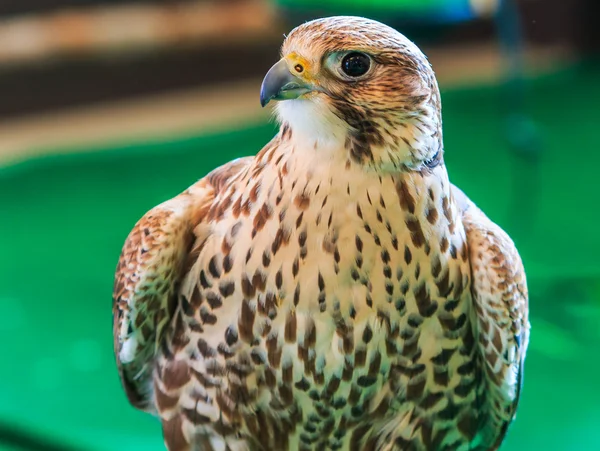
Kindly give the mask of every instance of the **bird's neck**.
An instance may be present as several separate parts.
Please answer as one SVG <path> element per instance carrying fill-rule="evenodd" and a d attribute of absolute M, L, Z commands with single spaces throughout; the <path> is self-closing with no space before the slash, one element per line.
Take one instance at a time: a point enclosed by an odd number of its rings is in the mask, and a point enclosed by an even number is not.
<path fill-rule="evenodd" d="M 363 231 L 373 236 L 375 242 L 387 237 L 389 248 L 399 252 L 407 246 L 423 250 L 422 258 L 428 255 L 435 242 L 444 247 L 450 246 L 462 232 L 459 212 L 455 206 L 444 164 L 427 171 L 400 171 L 393 173 L 379 173 L 347 158 L 341 158 L 335 152 L 324 157 L 319 147 L 307 146 L 291 139 L 289 130 L 284 129 L 257 157 L 253 165 L 237 183 L 242 192 L 238 205 L 262 210 L 254 221 L 262 225 L 264 218 L 276 218 L 283 231 L 289 236 L 307 231 L 311 239 L 315 239 L 328 249 L 335 249 L 327 244 L 339 235 L 339 243 L 353 243 L 355 232 Z M 256 182 L 260 173 L 260 187 Z"/>
<path fill-rule="evenodd" d="M 281 126 L 279 138 L 283 144 L 288 144 L 295 153 L 304 161 L 313 159 L 316 164 L 322 165 L 331 162 L 345 164 L 349 160 L 375 172 L 393 174 L 408 170 L 420 169 L 426 161 L 443 152 L 441 117 L 435 103 L 425 103 L 417 112 L 411 109 L 385 110 L 376 110 L 355 106 L 350 113 L 344 113 L 316 101 L 294 100 L 279 103 L 277 110 Z"/>
<path fill-rule="evenodd" d="M 450 198 L 450 185 L 444 164 L 432 169 L 412 170 L 403 165 L 401 169 L 391 170 L 377 168 L 354 159 L 346 147 L 346 143 L 338 139 L 314 141 L 298 134 L 289 125 L 284 124 L 276 137 L 257 157 L 257 165 L 266 167 L 271 172 L 273 181 L 283 190 L 304 196 L 311 196 L 320 191 L 322 195 L 328 195 L 331 200 L 339 199 L 342 203 L 348 200 L 348 193 L 368 190 L 375 193 L 401 184 L 410 188 L 410 193 L 405 193 L 416 199 L 429 196 L 434 192 L 438 198 Z M 381 152 L 392 151 L 383 147 Z"/>

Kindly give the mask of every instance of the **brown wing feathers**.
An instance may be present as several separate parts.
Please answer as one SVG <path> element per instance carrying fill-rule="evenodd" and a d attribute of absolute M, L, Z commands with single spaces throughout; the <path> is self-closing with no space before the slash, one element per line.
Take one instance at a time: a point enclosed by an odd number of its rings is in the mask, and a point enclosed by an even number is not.
<path fill-rule="evenodd" d="M 249 158 L 234 161 L 215 170 L 180 195 L 150 210 L 135 226 L 126 240 L 117 266 L 113 294 L 113 321 L 114 349 L 123 387 L 131 404 L 143 410 L 151 409 L 151 379 L 154 353 L 162 335 L 162 330 L 169 322 L 176 306 L 179 284 L 185 274 L 189 253 L 196 239 L 203 239 L 193 232 L 205 219 L 215 197 L 231 178 L 248 164 Z M 207 228 L 203 227 L 201 233 L 206 233 Z"/>

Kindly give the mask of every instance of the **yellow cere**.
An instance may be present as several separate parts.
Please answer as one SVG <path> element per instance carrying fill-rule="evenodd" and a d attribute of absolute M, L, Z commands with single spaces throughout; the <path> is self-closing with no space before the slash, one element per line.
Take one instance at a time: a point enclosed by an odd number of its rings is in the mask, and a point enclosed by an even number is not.
<path fill-rule="evenodd" d="M 315 80 L 314 75 L 311 70 L 311 65 L 308 60 L 299 55 L 295 52 L 293 52 L 284 57 L 288 62 L 291 71 L 294 75 L 299 77 L 308 82 L 314 82 Z"/>

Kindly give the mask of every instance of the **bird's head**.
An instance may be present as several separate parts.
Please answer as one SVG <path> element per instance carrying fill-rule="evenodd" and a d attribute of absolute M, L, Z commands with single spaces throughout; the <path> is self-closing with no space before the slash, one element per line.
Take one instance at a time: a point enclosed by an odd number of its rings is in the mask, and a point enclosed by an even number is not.
<path fill-rule="evenodd" d="M 296 28 L 287 36 L 282 47 L 282 59 L 272 67 L 265 77 L 261 90 L 261 102 L 263 106 L 273 100 L 278 100 L 277 113 L 280 122 L 289 126 L 293 135 L 307 142 L 314 142 L 313 147 L 344 147 L 352 160 L 382 171 L 420 170 L 440 163 L 442 154 L 441 109 L 439 91 L 433 70 L 422 52 L 410 41 L 399 32 L 376 21 L 358 17 L 341 16 L 321 19 L 306 23 Z"/>

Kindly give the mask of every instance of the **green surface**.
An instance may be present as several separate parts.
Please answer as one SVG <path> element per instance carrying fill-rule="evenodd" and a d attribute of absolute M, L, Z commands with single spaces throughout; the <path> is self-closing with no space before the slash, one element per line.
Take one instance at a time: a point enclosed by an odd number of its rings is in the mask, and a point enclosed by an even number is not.
<path fill-rule="evenodd" d="M 273 134 L 273 125 L 263 125 L 221 135 L 180 139 L 174 142 L 144 143 L 92 153 L 46 158 L 0 169 L 0 340 L 3 344 L 0 362 L 0 417 L 38 433 L 42 433 L 85 450 L 162 450 L 159 422 L 129 407 L 120 389 L 112 353 L 111 295 L 113 273 L 122 242 L 136 220 L 148 209 L 185 188 L 217 165 L 238 156 L 255 153 Z M 446 157 L 451 179 L 512 235 L 521 252 L 530 278 L 532 331 L 521 409 L 503 450 L 600 450 L 600 363 L 597 356 L 600 339 L 600 210 L 598 173 L 600 154 L 597 150 L 598 110 L 600 99 L 599 68 L 588 66 L 536 81 L 530 89 L 530 109 L 544 141 L 538 162 L 511 154 L 505 137 L 506 127 L 500 108 L 503 91 L 493 87 L 443 93 L 445 125 Z"/>

